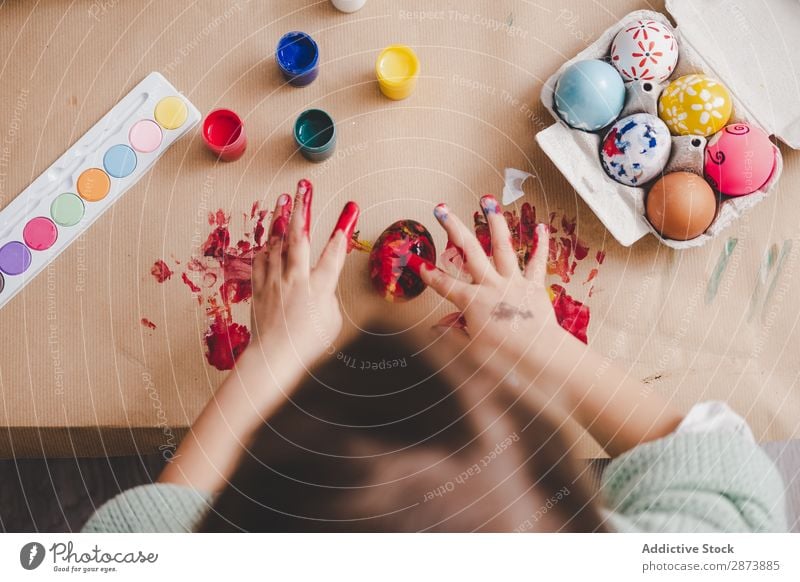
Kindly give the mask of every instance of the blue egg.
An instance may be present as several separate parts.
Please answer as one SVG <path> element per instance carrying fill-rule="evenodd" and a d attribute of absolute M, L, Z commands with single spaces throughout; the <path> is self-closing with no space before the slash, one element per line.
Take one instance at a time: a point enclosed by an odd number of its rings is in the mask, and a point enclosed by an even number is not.
<path fill-rule="evenodd" d="M 620 75 L 612 65 L 599 60 L 586 60 L 574 63 L 565 70 L 558 80 L 554 96 L 555 108 L 561 118 L 571 127 L 587 131 L 596 131 L 608 125 L 618 117 L 624 105 L 625 97 L 624 83 Z"/>

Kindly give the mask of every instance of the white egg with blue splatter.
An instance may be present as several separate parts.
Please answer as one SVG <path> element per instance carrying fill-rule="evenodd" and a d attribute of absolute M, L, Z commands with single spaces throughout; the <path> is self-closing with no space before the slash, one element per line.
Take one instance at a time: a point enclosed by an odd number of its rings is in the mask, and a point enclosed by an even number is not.
<path fill-rule="evenodd" d="M 602 142 L 601 161 L 606 173 L 617 182 L 630 186 L 640 186 L 659 176 L 663 171 L 668 161 L 671 150 L 671 138 L 669 130 L 664 122 L 656 116 L 644 113 L 637 113 L 621 119 L 610 128 Z"/>

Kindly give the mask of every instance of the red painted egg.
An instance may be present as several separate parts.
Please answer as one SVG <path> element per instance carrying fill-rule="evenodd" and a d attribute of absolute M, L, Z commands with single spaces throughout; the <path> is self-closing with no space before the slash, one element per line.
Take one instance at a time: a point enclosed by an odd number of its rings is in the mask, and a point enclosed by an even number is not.
<path fill-rule="evenodd" d="M 389 226 L 376 241 L 370 254 L 369 262 L 370 278 L 374 287 L 388 302 L 399 302 L 409 300 L 421 294 L 426 286 L 415 272 L 407 266 L 409 256 L 413 254 L 424 260 L 435 263 L 436 252 L 432 236 L 423 225 L 413 220 L 400 220 Z"/>

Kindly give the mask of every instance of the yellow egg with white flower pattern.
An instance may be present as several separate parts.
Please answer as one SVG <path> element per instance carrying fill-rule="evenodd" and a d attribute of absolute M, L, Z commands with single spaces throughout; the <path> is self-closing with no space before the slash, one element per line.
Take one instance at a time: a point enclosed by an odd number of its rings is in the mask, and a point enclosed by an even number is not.
<path fill-rule="evenodd" d="M 728 89 L 718 81 L 703 74 L 689 74 L 681 77 L 671 82 L 660 96 L 658 108 L 659 116 L 666 124 L 673 135 L 693 135 L 708 136 L 717 132 L 727 124 L 732 112 L 732 100 Z"/>

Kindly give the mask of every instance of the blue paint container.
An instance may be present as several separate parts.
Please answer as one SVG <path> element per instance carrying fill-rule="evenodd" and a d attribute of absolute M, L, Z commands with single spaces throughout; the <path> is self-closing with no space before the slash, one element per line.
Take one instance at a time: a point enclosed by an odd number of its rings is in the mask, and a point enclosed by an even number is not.
<path fill-rule="evenodd" d="M 303 156 L 311 162 L 321 162 L 332 156 L 335 150 L 336 140 L 336 133 L 334 120 L 328 113 L 320 109 L 309 109 L 300 114 L 295 123 L 294 130 L 294 138 Z"/>
<path fill-rule="evenodd" d="M 312 37 L 303 32 L 295 31 L 286 34 L 279 40 L 276 52 L 276 61 L 288 83 L 294 86 L 306 86 L 313 82 L 318 76 L 319 49 L 317 44 Z"/>

